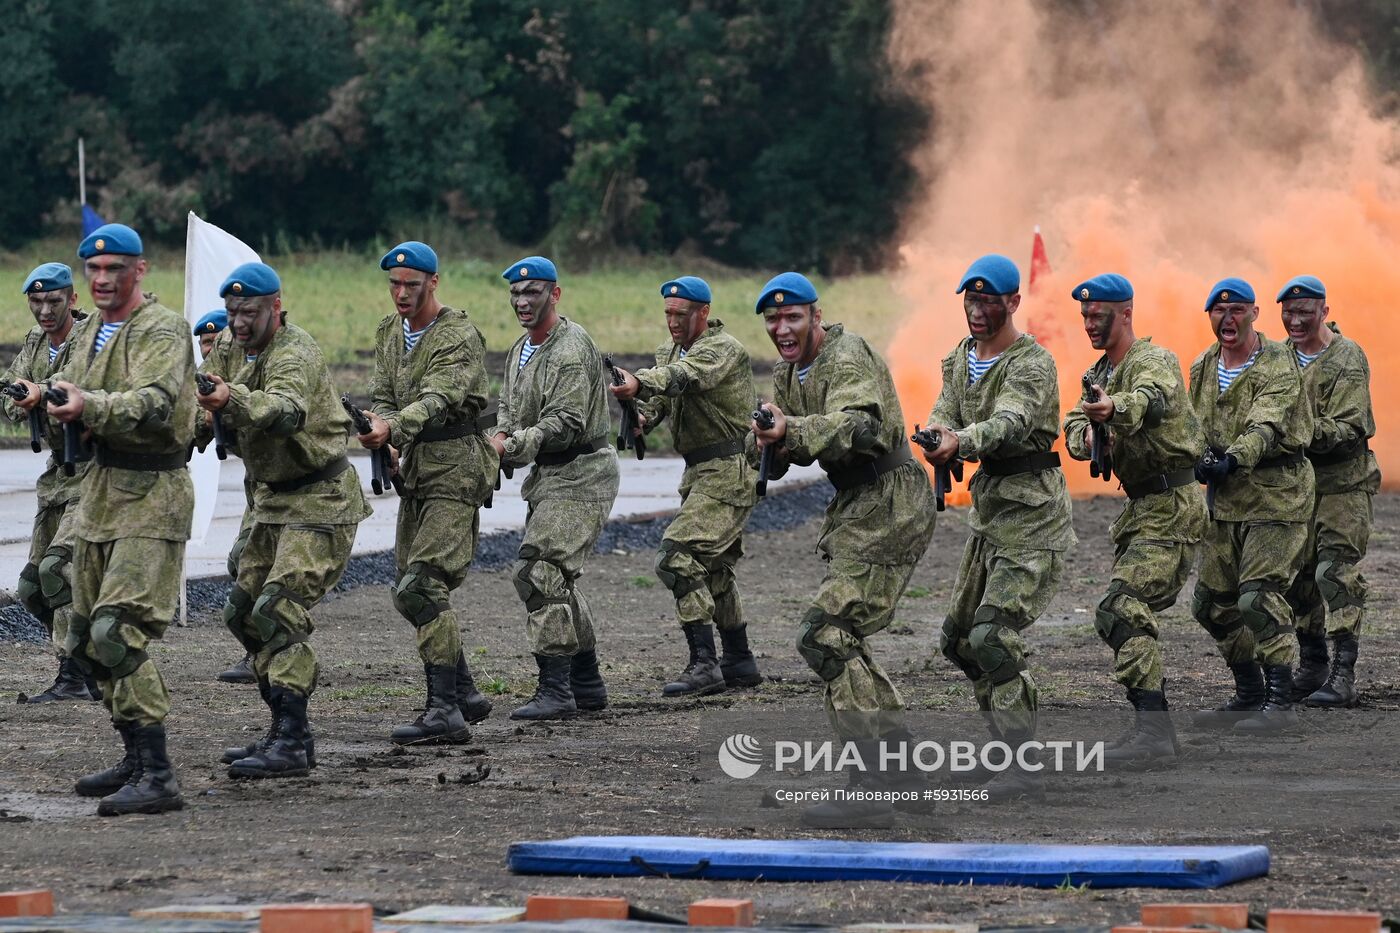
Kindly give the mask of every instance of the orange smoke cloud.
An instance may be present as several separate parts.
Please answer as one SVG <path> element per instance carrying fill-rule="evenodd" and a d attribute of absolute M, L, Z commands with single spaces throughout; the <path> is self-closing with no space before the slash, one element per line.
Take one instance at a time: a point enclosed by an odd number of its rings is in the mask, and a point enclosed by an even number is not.
<path fill-rule="evenodd" d="M 1052 351 L 1058 364 L 1063 409 L 1079 403 L 1081 375 L 1097 356 L 1083 333 L 1072 286 L 1097 272 L 1118 271 L 1134 282 L 1136 332 L 1176 352 L 1185 369 L 1214 339 L 1201 306 L 1212 283 L 1228 275 L 1242 276 L 1254 285 L 1261 310 L 1257 328 L 1273 340 L 1285 337 L 1274 296 L 1285 280 L 1305 272 L 1327 283 L 1331 318 L 1369 354 L 1378 434 L 1373 445 L 1382 464 L 1400 462 L 1400 395 L 1391 306 L 1400 292 L 1400 169 L 1391 161 L 1400 148 L 1400 125 L 1371 113 L 1362 65 L 1356 53 L 1326 39 L 1301 6 L 1260 0 L 1228 4 L 1097 4 L 1094 17 L 1030 0 L 1000 2 L 897 0 L 890 50 L 895 65 L 935 114 L 933 139 L 917 156 L 925 196 L 907 214 L 900 285 L 907 314 L 888 353 L 907 417 L 922 422 L 940 390 L 940 360 L 966 332 L 956 281 L 973 258 L 986 252 L 1005 252 L 1021 265 L 1026 292 L 1033 225 L 1041 225 L 1054 271 L 1024 297 L 1016 320 Z M 1071 463 L 1065 471 L 1076 493 L 1108 491 L 1083 464 Z"/>

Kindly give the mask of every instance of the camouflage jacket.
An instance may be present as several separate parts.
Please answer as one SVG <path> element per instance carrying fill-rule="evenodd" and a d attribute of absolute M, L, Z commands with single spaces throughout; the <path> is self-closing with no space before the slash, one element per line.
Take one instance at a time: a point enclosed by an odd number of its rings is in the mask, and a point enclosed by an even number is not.
<path fill-rule="evenodd" d="M 723 330 L 723 323 L 714 319 L 681 358 L 679 346 L 670 341 L 656 349 L 656 367 L 639 370 L 635 375 L 639 383 L 639 410 L 648 420 L 647 431 L 669 416 L 676 450 L 683 455 L 704 447 L 731 440 L 745 441 L 756 396 L 749 354 L 739 340 Z M 756 501 L 755 475 L 743 452 L 687 467 L 681 485 L 733 506 L 753 505 Z"/>
<path fill-rule="evenodd" d="M 1312 363 L 1302 369 L 1302 378 L 1315 394 L 1317 409 L 1312 438 L 1307 448 L 1310 459 L 1342 455 L 1376 434 L 1370 394 L 1370 372 L 1368 359 L 1359 344 L 1343 336 L 1337 325 L 1329 322 L 1328 326 L 1335 335 L 1330 343 Z M 1314 464 L 1317 495 L 1364 490 L 1373 494 L 1379 489 L 1381 476 L 1374 452 L 1367 450 L 1364 454 L 1328 464 Z"/>
<path fill-rule="evenodd" d="M 494 449 L 477 426 L 489 398 L 484 339 L 465 311 L 445 308 L 420 337 L 412 352 L 405 352 L 401 317 L 393 313 L 384 318 L 377 329 L 375 367 L 371 385 L 371 410 L 390 424 L 390 443 L 401 451 L 400 469 L 409 497 L 444 498 L 480 505 L 492 493 L 499 465 Z M 425 441 L 418 438 L 423 431 L 470 426 L 472 430 L 460 437 Z"/>
<path fill-rule="evenodd" d="M 1108 422 L 1115 476 L 1127 485 L 1161 474 L 1192 469 L 1204 447 L 1204 435 L 1189 399 L 1178 358 L 1169 350 L 1152 345 L 1149 338 L 1138 338 L 1109 376 L 1107 355 L 1100 358 L 1088 373 L 1092 383 L 1103 387 L 1115 407 Z M 1116 542 L 1129 535 L 1148 539 L 1194 543 L 1202 538 L 1208 519 L 1201 487 L 1194 482 L 1127 502 L 1110 532 Z M 1078 405 L 1064 417 L 1063 429 L 1068 453 L 1076 460 L 1089 460 L 1092 451 L 1084 436 L 1090 421 Z"/>
<path fill-rule="evenodd" d="M 928 421 L 953 428 L 959 439 L 961 456 L 968 460 L 1001 460 L 1050 450 L 1059 432 L 1059 392 L 1054 359 L 1030 334 L 1024 334 L 1008 347 L 975 385 L 969 386 L 968 352 L 973 343 L 971 336 L 959 342 L 942 362 L 942 389 Z M 1053 469 L 993 478 L 980 469 L 969 482 L 973 505 L 968 527 L 997 546 L 1065 551 L 1077 543 L 1071 521 L 1071 507 L 1063 470 Z"/>
<path fill-rule="evenodd" d="M 319 346 L 306 331 L 290 323 L 280 328 L 266 347 L 251 361 L 225 330 L 200 369 L 229 383 L 229 400 L 219 414 L 226 429 L 236 432 L 247 475 L 253 479 L 252 519 L 263 524 L 315 523 L 328 524 L 355 524 L 371 514 L 355 470 L 350 467 L 333 478 L 290 491 L 273 491 L 267 483 L 296 480 L 346 458 L 351 422 L 340 402 Z M 201 418 L 196 439 L 205 444 L 212 435 L 212 428 Z"/>
<path fill-rule="evenodd" d="M 860 337 L 837 325 L 823 325 L 827 335 L 804 380 L 799 381 L 794 365 L 781 362 L 774 367 L 775 402 L 788 419 L 784 445 L 775 457 L 774 475 L 781 475 L 790 463 L 805 465 L 817 462 L 829 473 L 867 465 L 885 454 L 907 448 L 904 419 L 890 372 L 884 360 Z M 816 550 L 826 558 L 892 565 L 915 563 L 922 557 L 935 521 L 934 499 L 927 473 L 912 460 L 867 484 L 836 492 L 827 509 Z"/>
<path fill-rule="evenodd" d="M 65 476 L 60 466 L 64 452 L 62 424 L 56 420 L 45 416 L 45 441 L 51 452 L 35 487 L 40 508 L 71 503 L 79 498 L 82 481 L 90 465 L 90 460 L 75 463 L 75 476 Z M 22 379 L 41 384 L 48 380 L 51 374 L 64 366 L 73 343 L 72 337 L 78 328 L 78 323 L 88 316 L 75 308 L 73 330 L 51 365 L 49 358 L 47 336 L 37 324 L 28 334 L 20 350 L 3 375 L 4 382 Z M 0 395 L 0 406 L 7 417 L 14 421 L 27 422 L 28 414 L 5 395 Z"/>
<path fill-rule="evenodd" d="M 619 484 L 618 459 L 609 441 L 611 424 L 601 355 L 586 330 L 562 316 L 522 369 L 518 364 L 527 335 L 522 335 L 508 352 L 496 429 L 506 435 L 504 462 L 517 467 L 532 463 L 540 452 L 554 453 L 594 441 L 604 442 L 605 446 L 563 465 L 535 466 L 521 489 L 527 503 L 550 498 L 600 502 L 615 500 Z"/>
<path fill-rule="evenodd" d="M 1194 409 L 1203 426 L 1206 444 L 1236 457 L 1240 468 L 1221 482 L 1215 497 L 1215 520 L 1231 522 L 1256 521 L 1305 522 L 1314 508 L 1314 479 L 1312 467 L 1306 460 L 1285 466 L 1256 469 L 1261 460 L 1303 453 L 1313 435 L 1314 409 L 1310 388 L 1300 380 L 1296 358 L 1288 346 L 1259 335 L 1262 350 L 1253 364 L 1240 374 L 1223 394 L 1219 391 L 1217 371 L 1220 349 L 1217 342 L 1193 362 L 1190 372 L 1190 395 Z"/>
<path fill-rule="evenodd" d="M 88 542 L 104 542 L 133 536 L 175 541 L 189 540 L 194 500 L 193 486 L 184 462 L 194 436 L 196 412 L 192 339 L 185 319 L 161 304 L 149 293 L 99 352 L 94 349 L 102 318 L 96 313 L 79 323 L 69 335 L 69 359 L 50 379 L 71 382 L 84 392 L 85 404 L 82 421 L 92 433 L 93 443 L 119 454 L 177 457 L 181 465 L 176 469 L 152 471 L 90 465 L 79 503 L 76 536 Z"/>

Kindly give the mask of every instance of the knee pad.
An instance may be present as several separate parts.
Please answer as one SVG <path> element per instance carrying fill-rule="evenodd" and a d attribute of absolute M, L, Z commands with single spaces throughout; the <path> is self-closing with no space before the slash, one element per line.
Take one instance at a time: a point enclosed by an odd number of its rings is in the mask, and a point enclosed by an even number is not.
<path fill-rule="evenodd" d="M 1264 592 L 1280 593 L 1279 585 L 1266 581 L 1246 581 L 1241 584 L 1237 605 L 1244 624 L 1252 631 L 1259 642 L 1273 638 L 1286 628 L 1291 632 L 1292 626 L 1281 626 L 1278 620 L 1269 614 L 1265 608 Z"/>
<path fill-rule="evenodd" d="M 1333 559 L 1319 560 L 1314 578 L 1315 585 L 1320 596 L 1330 610 L 1335 612 L 1352 605 L 1361 605 L 1361 601 L 1350 592 L 1340 575 L 1352 566 L 1349 562 Z"/>
<path fill-rule="evenodd" d="M 56 610 L 71 604 L 73 597 L 68 575 L 72 554 L 65 548 L 51 548 L 44 556 L 38 566 L 38 578 L 42 591 L 44 601 L 50 609 Z"/>
<path fill-rule="evenodd" d="M 23 607 L 47 626 L 52 625 L 52 612 L 43 598 L 38 565 L 28 562 L 21 571 L 18 583 L 16 595 Z"/>
<path fill-rule="evenodd" d="M 1237 619 L 1221 623 L 1216 621 L 1212 614 L 1211 609 L 1227 610 L 1235 606 L 1238 599 L 1238 594 L 1211 590 L 1198 582 L 1193 592 L 1192 601 L 1192 616 L 1217 642 L 1228 639 L 1235 631 L 1244 626 L 1243 620 Z"/>
<path fill-rule="evenodd" d="M 1009 618 L 998 609 L 984 606 L 979 608 L 974 616 L 974 624 L 968 635 L 969 644 L 982 676 L 988 677 L 995 685 L 1015 680 L 1027 666 L 1019 653 L 1007 644 L 1005 636 L 1015 634 L 1015 628 L 1008 624 Z"/>
<path fill-rule="evenodd" d="M 705 580 L 688 575 L 694 565 L 698 564 L 689 548 L 675 541 L 663 540 L 658 550 L 654 564 L 654 569 L 658 578 L 672 593 L 678 599 L 704 586 Z"/>
<path fill-rule="evenodd" d="M 90 653 L 98 664 L 107 669 L 113 680 L 127 676 L 136 670 L 147 658 L 145 650 L 133 650 L 124 640 L 121 629 L 125 616 L 119 610 L 103 607 L 92 618 L 89 634 Z"/>
<path fill-rule="evenodd" d="M 522 550 L 522 560 L 517 564 L 513 582 L 517 592 L 529 612 L 534 612 L 550 604 L 569 604 L 568 579 L 562 568 L 553 562 L 531 557 L 526 559 Z"/>
<path fill-rule="evenodd" d="M 842 675 L 848 661 L 858 653 L 854 649 L 844 650 L 837 646 L 824 643 L 820 637 L 824 629 L 833 627 L 850 633 L 850 626 L 842 620 L 814 608 L 808 610 L 802 620 L 797 641 L 797 650 L 809 666 L 826 682 L 830 682 Z"/>
<path fill-rule="evenodd" d="M 966 675 L 971 680 L 976 680 L 980 678 L 981 674 L 980 668 L 973 662 L 966 659 L 958 652 L 957 645 L 960 636 L 956 625 L 952 617 L 946 617 L 942 625 L 939 644 L 940 652 Z"/>
<path fill-rule="evenodd" d="M 1134 599 L 1146 606 L 1146 601 L 1140 593 L 1120 581 L 1116 580 L 1111 582 L 1105 596 L 1096 607 L 1095 620 L 1095 628 L 1101 638 L 1116 654 L 1125 642 L 1135 637 L 1153 637 L 1150 632 L 1137 626 L 1122 608 L 1123 597 Z"/>
<path fill-rule="evenodd" d="M 249 621 L 259 640 L 259 650 L 266 649 L 275 654 L 294 644 L 307 641 L 308 637 L 305 633 L 293 630 L 278 610 L 278 604 L 285 601 L 307 609 L 307 601 L 277 584 L 273 584 L 264 588 L 249 614 Z"/>
<path fill-rule="evenodd" d="M 227 598 L 223 611 L 223 622 L 248 653 L 255 653 L 259 646 L 246 630 L 246 626 L 254 606 L 254 601 L 250 594 L 235 585 Z"/>
<path fill-rule="evenodd" d="M 417 629 L 429 624 L 451 606 L 447 598 L 438 599 L 434 597 L 432 582 L 437 581 L 446 585 L 446 575 L 436 567 L 422 562 L 416 562 L 409 565 L 405 573 L 391 588 L 391 598 L 397 611 Z"/>
<path fill-rule="evenodd" d="M 238 576 L 240 562 L 242 554 L 247 545 L 248 537 L 240 535 L 236 540 L 228 556 L 226 565 L 229 576 L 236 580 Z"/>

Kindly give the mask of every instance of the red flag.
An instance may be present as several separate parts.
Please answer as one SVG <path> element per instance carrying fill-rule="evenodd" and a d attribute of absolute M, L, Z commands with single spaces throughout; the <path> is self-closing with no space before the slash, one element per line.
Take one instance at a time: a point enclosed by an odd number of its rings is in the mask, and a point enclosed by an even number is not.
<path fill-rule="evenodd" d="M 1028 290 L 1031 294 L 1035 293 L 1037 279 L 1052 273 L 1039 225 L 1035 225 L 1034 232 L 1032 254 L 1030 265 L 1030 273 Z"/>

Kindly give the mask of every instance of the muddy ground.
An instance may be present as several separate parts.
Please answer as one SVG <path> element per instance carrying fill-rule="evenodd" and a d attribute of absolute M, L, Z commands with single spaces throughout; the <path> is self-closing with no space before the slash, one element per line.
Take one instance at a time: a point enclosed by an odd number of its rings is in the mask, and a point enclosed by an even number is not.
<path fill-rule="evenodd" d="M 816 833 L 798 828 L 796 805 L 768 810 L 717 770 L 708 721 L 735 722 L 785 709 L 809 711 L 820 704 L 820 687 L 791 647 L 795 623 L 822 568 L 812 551 L 817 523 L 750 536 L 739 574 L 753 639 L 771 680 L 758 689 L 699 701 L 662 702 L 659 687 L 678 668 L 683 649 L 667 591 L 653 583 L 650 551 L 615 552 L 594 557 L 584 582 L 596 613 L 612 708 L 567 723 L 516 725 L 505 714 L 532 692 L 534 663 L 522 646 L 522 614 L 507 571 L 475 572 L 454 596 L 479 682 L 496 692 L 497 709 L 466 746 L 398 752 L 384 738 L 421 700 L 421 670 L 407 625 L 392 611 L 385 588 L 371 585 L 340 595 L 316 609 L 322 678 L 312 706 L 320 766 L 308 779 L 236 783 L 216 761 L 223 747 L 261 733 L 266 717 L 253 689 L 219 684 L 213 674 L 237 658 L 230 637 L 212 615 L 170 633 L 153 652 L 171 689 L 170 743 L 188 805 L 180 814 L 110 820 L 93 817 L 93 802 L 70 794 L 74 777 L 111 762 L 115 738 L 97 704 L 0 705 L 0 871 L 8 887 L 52 887 L 63 909 L 110 912 L 173 903 L 311 899 L 366 900 L 385 912 L 431 903 L 519 903 L 531 891 L 622 894 L 644 907 L 682 915 L 687 902 L 703 896 L 752 896 L 761 922 L 826 924 L 846 921 L 948 919 L 995 924 L 1107 923 L 1135 918 L 1139 904 L 1167 899 L 1247 900 L 1253 908 L 1342 906 L 1400 913 L 1397 811 L 1351 801 L 1357 790 L 1395 773 L 1390 742 L 1348 746 L 1321 765 L 1303 760 L 1309 748 L 1360 723 L 1389 723 L 1400 704 L 1396 569 L 1400 567 L 1400 496 L 1379 497 L 1369 573 L 1372 611 L 1359 668 L 1364 704 L 1356 713 L 1309 713 L 1299 737 L 1254 741 L 1248 757 L 1264 763 L 1266 779 L 1249 793 L 1266 815 L 1241 820 L 1197 791 L 1232 780 L 1232 771 L 1209 764 L 1220 740 L 1194 735 L 1179 716 L 1187 766 L 1150 775 L 1101 779 L 1100 794 L 1052 794 L 1042 806 L 952 805 L 904 821 L 897 829 Z M 687 834 L 944 841 L 1269 844 L 1271 874 L 1215 893 L 857 883 L 748 883 L 639 879 L 544 878 L 512 875 L 504 866 L 508 842 L 576 835 Z M 1074 504 L 1080 547 L 1069 556 L 1063 588 L 1029 638 L 1046 711 L 1126 710 L 1091 622 L 1111 558 L 1105 531 L 1119 503 L 1101 499 Z M 875 642 L 914 711 L 971 707 L 962 677 L 936 654 L 936 636 L 967 529 L 962 512 L 947 512 L 892 627 Z M 1216 703 L 1227 694 L 1226 672 L 1183 601 L 1165 615 L 1165 645 L 1176 710 Z M 47 683 L 52 665 L 41 645 L 0 643 L 0 693 L 32 692 Z M 1271 803 L 1268 773 L 1284 779 L 1318 776 L 1310 791 Z M 727 793 L 740 802 L 730 820 L 716 812 Z"/>

